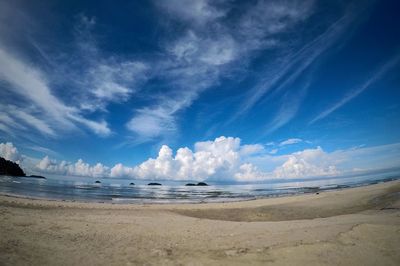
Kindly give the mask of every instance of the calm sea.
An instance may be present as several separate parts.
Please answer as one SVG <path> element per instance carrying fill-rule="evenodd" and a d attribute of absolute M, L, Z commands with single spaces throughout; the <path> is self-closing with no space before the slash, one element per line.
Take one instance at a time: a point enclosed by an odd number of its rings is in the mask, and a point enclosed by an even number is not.
<path fill-rule="evenodd" d="M 213 182 L 207 182 L 210 186 L 202 187 L 185 186 L 186 182 L 158 181 L 163 186 L 147 186 L 148 181 L 127 179 L 99 179 L 76 177 L 48 177 L 44 179 L 21 177 L 0 176 L 0 194 L 34 198 L 41 198 L 73 201 L 94 202 L 131 203 L 168 203 L 172 202 L 181 203 L 219 202 L 249 200 L 260 198 L 309 193 L 315 193 L 319 191 L 332 190 L 365 185 L 394 180 L 400 178 L 400 170 L 396 170 L 383 173 L 376 173 L 338 178 L 331 178 L 287 180 L 275 180 L 264 183 L 240 184 L 233 184 Z M 96 184 L 94 180 L 99 180 L 102 184 Z M 136 185 L 129 185 L 132 181 Z"/>

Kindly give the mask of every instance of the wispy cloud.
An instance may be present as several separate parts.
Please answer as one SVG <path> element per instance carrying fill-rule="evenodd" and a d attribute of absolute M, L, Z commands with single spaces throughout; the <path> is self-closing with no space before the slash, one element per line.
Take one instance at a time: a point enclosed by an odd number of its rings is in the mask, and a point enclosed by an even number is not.
<path fill-rule="evenodd" d="M 177 17 L 190 23 L 199 24 L 202 26 L 207 23 L 215 20 L 222 17 L 226 14 L 226 10 L 215 7 L 210 4 L 214 1 L 204 0 L 171 0 L 169 1 L 154 1 L 156 5 L 158 5 L 172 16 Z M 224 2 L 222 1 L 216 1 L 217 2 Z"/>
<path fill-rule="evenodd" d="M 312 13 L 313 1 L 256 1 L 256 5 L 245 5 L 242 14 L 236 19 L 226 18 L 231 7 L 231 1 L 212 1 L 201 0 L 197 1 L 187 1 L 187 5 L 177 4 L 173 2 L 157 2 L 156 4 L 172 23 L 179 23 L 186 22 L 181 34 L 167 39 L 164 44 L 165 48 L 163 62 L 156 62 L 158 75 L 168 87 L 168 91 L 156 96 L 159 100 L 154 107 L 149 106 L 136 110 L 135 115 L 126 126 L 140 138 L 149 140 L 164 136 L 180 128 L 176 125 L 177 117 L 180 112 L 191 105 L 203 91 L 210 89 L 218 85 L 222 77 L 227 77 L 231 73 L 241 68 L 245 68 L 253 53 L 276 46 L 278 34 L 286 32 L 295 24 L 306 19 Z M 142 129 L 138 121 L 147 121 Z M 240 65 L 234 63 L 240 61 Z"/>
<path fill-rule="evenodd" d="M 54 156 L 60 156 L 61 154 L 51 149 L 44 147 L 35 145 L 33 146 L 27 146 L 27 148 L 34 151 L 39 152 L 43 154 Z"/>
<path fill-rule="evenodd" d="M 68 59 L 63 55 L 47 53 L 31 35 L 21 36 L 26 39 L 45 61 L 50 64 L 47 68 L 31 62 L 30 57 L 9 49 L 4 45 L 3 41 L 8 40 L 8 36 L 1 36 L 0 51 L 0 80 L 4 82 L 2 96 L 4 100 L 0 102 L 1 108 L 5 113 L 0 118 L 0 129 L 8 134 L 25 127 L 34 128 L 44 135 L 52 137 L 57 137 L 61 131 L 80 131 L 81 126 L 100 136 L 109 136 L 112 131 L 104 119 L 95 120 L 87 117 L 87 113 L 104 112 L 108 104 L 112 102 L 124 102 L 136 92 L 138 87 L 146 78 L 147 67 L 143 62 L 131 60 L 123 60 L 113 57 L 103 57 L 91 32 L 96 25 L 96 20 L 82 14 L 77 17 L 75 32 L 75 54 L 68 55 Z M 68 88 L 68 97 L 60 97 L 61 88 Z M 26 23 L 31 20 L 27 19 L 20 23 Z M 16 7 L 6 5 L 11 10 Z M 9 34 L 2 30 L 0 34 Z M 20 15 L 24 12 L 20 11 Z"/>
<path fill-rule="evenodd" d="M 293 92 L 289 91 L 282 97 L 280 107 L 277 111 L 272 120 L 267 124 L 266 129 L 264 134 L 268 134 L 274 132 L 288 123 L 296 116 L 307 93 L 308 87 L 310 83 L 308 82 L 301 88 L 297 91 Z"/>
<path fill-rule="evenodd" d="M 378 81 L 389 71 L 400 62 L 400 54 L 397 54 L 380 67 L 374 74 L 363 83 L 355 88 L 351 90 L 341 99 L 330 107 L 323 111 L 314 118 L 309 122 L 310 125 L 326 117 L 359 95 L 367 89 L 372 85 Z"/>
<path fill-rule="evenodd" d="M 29 64 L 24 62 L 2 48 L 0 48 L 0 61 L 3 61 L 0 65 L 0 80 L 7 82 L 9 86 L 4 86 L 10 93 L 14 93 L 29 104 L 27 105 L 33 105 L 39 108 L 35 115 L 26 108 L 13 106 L 8 104 L 2 103 L 2 109 L 7 111 L 9 115 L 16 117 L 27 125 L 33 127 L 47 135 L 56 135 L 55 128 L 72 129 L 77 129 L 74 121 L 84 125 L 88 128 L 101 135 L 109 135 L 111 132 L 107 125 L 102 122 L 93 121 L 83 117 L 77 108 L 65 105 L 61 100 L 54 95 L 48 85 L 43 73 L 39 71 L 37 67 L 34 67 Z"/>
<path fill-rule="evenodd" d="M 343 40 L 342 36 L 350 32 L 349 28 L 354 27 L 358 25 L 357 21 L 361 20 L 364 15 L 362 11 L 365 11 L 365 7 L 360 11 L 361 16 L 354 15 L 354 8 L 351 4 L 345 11 L 344 15 L 339 18 L 333 23 L 321 34 L 306 44 L 301 48 L 297 50 L 293 50 L 293 48 L 288 49 L 285 56 L 277 61 L 270 64 L 265 72 L 263 72 L 263 76 L 253 88 L 248 91 L 247 96 L 239 108 L 237 113 L 233 115 L 230 121 L 234 120 L 248 111 L 258 102 L 262 99 L 269 93 L 276 94 L 296 81 L 305 70 L 322 58 L 339 40 Z"/>
<path fill-rule="evenodd" d="M 303 142 L 303 140 L 299 138 L 292 138 L 288 139 L 279 143 L 279 146 L 284 146 L 296 144 L 302 142 Z"/>
<path fill-rule="evenodd" d="M 148 74 L 149 66 L 142 61 L 132 59 L 128 57 L 104 56 L 93 33 L 97 23 L 95 18 L 81 14 L 76 18 L 75 27 L 75 43 L 77 56 L 74 57 L 74 61 L 70 63 L 71 65 L 78 64 L 83 67 L 77 68 L 75 72 L 71 66 L 66 71 L 57 76 L 58 81 L 67 83 L 72 82 L 75 88 L 75 92 L 79 98 L 79 106 L 82 110 L 94 112 L 99 111 L 106 111 L 107 105 L 111 103 L 123 103 L 140 90 L 141 86 L 148 78 Z"/>

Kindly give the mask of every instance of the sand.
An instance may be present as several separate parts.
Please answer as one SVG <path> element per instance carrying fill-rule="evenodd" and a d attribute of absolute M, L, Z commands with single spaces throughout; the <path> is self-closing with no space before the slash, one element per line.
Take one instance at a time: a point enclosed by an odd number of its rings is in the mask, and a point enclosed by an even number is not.
<path fill-rule="evenodd" d="M 13 197 L 0 196 L 0 265 L 271 265 L 400 265 L 400 180 L 363 187 L 314 194 L 231 203 L 222 203 L 167 205 L 119 205 L 95 203 L 82 203 L 25 199 Z"/>

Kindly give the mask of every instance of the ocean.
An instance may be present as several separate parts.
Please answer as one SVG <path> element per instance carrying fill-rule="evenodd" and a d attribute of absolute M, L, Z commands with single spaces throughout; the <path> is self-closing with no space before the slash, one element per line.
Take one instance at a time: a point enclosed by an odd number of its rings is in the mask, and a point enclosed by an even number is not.
<path fill-rule="evenodd" d="M 263 183 L 249 183 L 245 184 L 213 182 L 207 182 L 210 186 L 184 186 L 188 182 L 166 181 L 157 181 L 163 186 L 148 186 L 147 183 L 155 181 L 124 179 L 69 177 L 49 177 L 42 179 L 23 177 L 0 176 L 0 194 L 31 198 L 88 202 L 109 202 L 118 204 L 123 203 L 186 203 L 219 202 L 250 200 L 268 197 L 275 197 L 308 193 L 316 193 L 322 191 L 339 189 L 360 186 L 393 180 L 400 178 L 400 174 L 398 170 L 379 174 L 375 173 L 337 178 L 293 179 L 270 180 Z M 100 180 L 100 184 L 94 182 Z M 133 181 L 136 185 L 130 185 Z"/>

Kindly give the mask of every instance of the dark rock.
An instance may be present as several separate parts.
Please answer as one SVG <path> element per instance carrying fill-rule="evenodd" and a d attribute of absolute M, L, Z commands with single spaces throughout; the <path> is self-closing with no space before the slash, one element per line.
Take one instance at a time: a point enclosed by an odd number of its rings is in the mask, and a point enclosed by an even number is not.
<path fill-rule="evenodd" d="M 134 185 L 136 184 L 132 182 L 128 185 Z"/>
<path fill-rule="evenodd" d="M 46 179 L 46 177 L 38 175 L 29 175 L 31 176 L 26 176 L 32 178 Z"/>
<path fill-rule="evenodd" d="M 26 176 L 26 175 L 23 170 L 22 170 L 18 164 L 0 157 L 0 175 L 19 176 Z"/>
<path fill-rule="evenodd" d="M 208 184 L 204 182 L 201 182 L 197 183 L 197 186 L 208 186 Z"/>
<path fill-rule="evenodd" d="M 157 183 L 155 183 L 151 182 L 153 183 L 148 183 L 148 186 L 160 186 L 163 184 Z"/>
<path fill-rule="evenodd" d="M 184 186 L 196 186 L 196 184 L 192 183 L 188 183 Z"/>
<path fill-rule="evenodd" d="M 97 184 L 101 184 L 101 181 L 97 180 L 94 182 Z"/>

